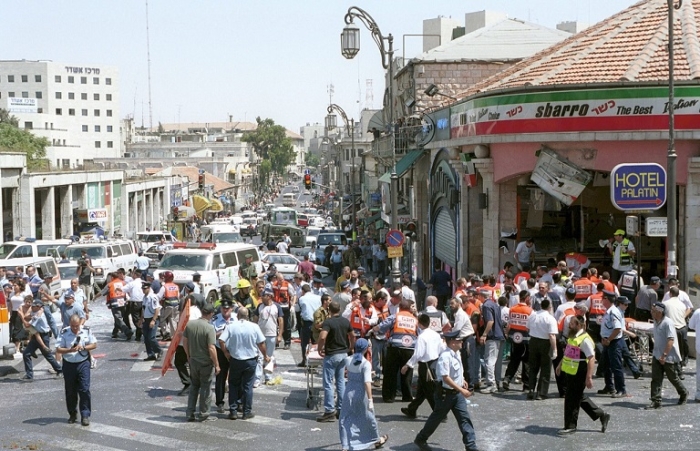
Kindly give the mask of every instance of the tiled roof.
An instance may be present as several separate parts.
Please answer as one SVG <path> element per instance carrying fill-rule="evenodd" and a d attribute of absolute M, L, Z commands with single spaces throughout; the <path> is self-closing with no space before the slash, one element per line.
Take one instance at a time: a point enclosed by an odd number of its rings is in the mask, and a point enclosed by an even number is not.
<path fill-rule="evenodd" d="M 530 86 L 564 85 L 627 82 L 662 82 L 668 80 L 668 13 L 666 0 L 644 0 L 562 42 L 542 51 L 479 83 L 456 97 L 463 98 L 481 92 Z M 700 41 L 698 37 L 698 23 L 700 19 L 700 0 L 684 0 L 680 9 L 675 11 L 674 32 L 674 79 L 680 81 L 700 79 Z"/>
<path fill-rule="evenodd" d="M 422 54 L 415 58 L 413 62 L 492 61 L 501 61 L 520 60 L 563 40 L 572 35 L 569 33 L 516 19 L 505 19 L 490 25 L 479 29 L 441 45 Z"/>
<path fill-rule="evenodd" d="M 193 166 L 173 166 L 162 170 L 152 175 L 167 177 L 176 175 L 188 177 L 190 185 L 198 181 L 199 169 Z M 234 185 L 231 184 L 220 178 L 215 176 L 209 172 L 205 172 L 205 182 L 207 185 L 212 184 L 214 185 L 213 190 L 216 194 L 227 189 L 234 188 Z"/>

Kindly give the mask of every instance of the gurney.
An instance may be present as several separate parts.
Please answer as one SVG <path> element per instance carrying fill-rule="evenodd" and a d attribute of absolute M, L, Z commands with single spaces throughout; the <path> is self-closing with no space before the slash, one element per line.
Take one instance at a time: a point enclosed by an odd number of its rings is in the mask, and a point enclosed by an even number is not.
<path fill-rule="evenodd" d="M 651 364 L 652 358 L 651 345 L 653 342 L 653 323 L 633 321 L 627 321 L 627 328 L 637 336 L 637 340 L 632 340 L 631 343 L 630 350 L 640 363 Z"/>
<path fill-rule="evenodd" d="M 310 344 L 307 349 L 305 373 L 306 373 L 307 390 L 306 405 L 307 408 L 312 408 L 312 405 L 317 411 L 320 403 L 320 393 L 322 386 L 322 372 L 318 370 L 322 367 L 323 361 L 323 357 L 318 353 L 317 346 Z M 321 382 L 318 387 L 315 382 L 315 378 L 321 376 Z"/>

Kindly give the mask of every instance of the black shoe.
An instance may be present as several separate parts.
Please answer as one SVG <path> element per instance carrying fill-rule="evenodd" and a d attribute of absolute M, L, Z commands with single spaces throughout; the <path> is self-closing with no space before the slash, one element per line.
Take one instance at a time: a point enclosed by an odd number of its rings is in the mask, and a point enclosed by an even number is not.
<path fill-rule="evenodd" d="M 118 334 L 112 334 L 111 338 L 113 339 L 117 339 L 118 338 Z"/>
<path fill-rule="evenodd" d="M 131 341 L 132 338 L 134 334 L 132 333 L 134 332 L 131 332 L 126 335 L 126 341 Z"/>
<path fill-rule="evenodd" d="M 190 386 L 191 385 L 187 385 L 183 387 L 180 392 L 178 392 L 177 396 L 184 396 L 189 394 Z"/>
<path fill-rule="evenodd" d="M 601 423 L 601 432 L 604 433 L 606 432 L 611 415 L 609 413 L 605 413 L 600 417 Z"/>
<path fill-rule="evenodd" d="M 217 413 L 224 414 L 226 412 L 225 408 L 223 404 L 219 405 L 217 405 Z"/>
<path fill-rule="evenodd" d="M 37 355 L 36 351 L 32 353 L 31 356 L 36 359 L 38 359 L 38 355 Z"/>
<path fill-rule="evenodd" d="M 319 422 L 323 423 L 328 422 L 332 422 L 336 421 L 335 413 L 334 411 L 332 412 L 326 412 L 322 415 L 316 418 L 316 421 Z"/>
<path fill-rule="evenodd" d="M 90 425 L 90 421 L 89 417 L 83 417 L 81 420 L 81 425 L 84 426 L 88 426 Z"/>
<path fill-rule="evenodd" d="M 644 406 L 644 410 L 653 410 L 658 409 L 661 407 L 661 403 L 656 401 L 653 401 L 652 403 L 645 407 Z"/>
<path fill-rule="evenodd" d="M 642 375 L 642 373 L 640 372 L 636 372 L 638 373 L 634 373 L 634 379 L 639 379 Z"/>
<path fill-rule="evenodd" d="M 290 344 L 285 344 L 284 346 L 284 350 L 289 350 L 290 348 Z"/>
<path fill-rule="evenodd" d="M 426 441 L 416 438 L 413 443 L 422 451 L 432 451 L 432 448 L 428 445 Z"/>
<path fill-rule="evenodd" d="M 68 421 L 69 424 L 75 424 L 77 420 L 77 414 L 73 413 L 74 414 L 70 414 Z"/>
<path fill-rule="evenodd" d="M 156 355 L 152 355 L 143 359 L 143 361 L 155 361 L 157 360 Z"/>
<path fill-rule="evenodd" d="M 195 422 L 196 420 L 195 416 L 193 415 L 187 417 L 187 422 Z"/>
<path fill-rule="evenodd" d="M 405 407 L 400 409 L 401 413 L 410 418 L 415 419 L 417 415 L 415 414 L 417 413 L 411 410 L 407 407 Z"/>
<path fill-rule="evenodd" d="M 560 435 L 569 435 L 575 433 L 577 430 L 574 428 L 565 428 L 567 429 L 562 429 L 557 432 Z"/>
<path fill-rule="evenodd" d="M 306 361 L 303 361 L 299 363 L 298 362 L 297 367 L 305 367 L 306 365 Z"/>
<path fill-rule="evenodd" d="M 20 380 L 23 381 L 28 382 L 33 381 L 33 377 L 31 377 L 25 374 Z"/>
<path fill-rule="evenodd" d="M 251 419 L 255 417 L 255 414 L 253 413 L 247 413 L 249 414 L 245 414 L 242 416 L 242 420 L 247 420 Z"/>
<path fill-rule="evenodd" d="M 230 420 L 237 420 L 238 418 L 238 416 L 236 412 L 230 412 L 227 417 Z"/>
<path fill-rule="evenodd" d="M 597 391 L 597 394 L 606 395 L 611 395 L 615 394 L 615 389 L 605 388 Z"/>
<path fill-rule="evenodd" d="M 534 391 L 529 391 L 527 395 L 527 400 L 534 400 L 536 396 Z"/>
<path fill-rule="evenodd" d="M 678 402 L 678 405 L 683 405 L 687 403 L 688 396 L 688 392 L 684 392 L 686 393 L 681 394 Z"/>
<path fill-rule="evenodd" d="M 507 378 L 506 380 L 503 380 L 502 385 L 504 391 L 508 391 L 510 388 L 510 382 Z"/>
<path fill-rule="evenodd" d="M 395 401 L 394 399 L 388 398 L 387 399 L 383 399 L 383 402 L 386 403 L 394 403 Z"/>

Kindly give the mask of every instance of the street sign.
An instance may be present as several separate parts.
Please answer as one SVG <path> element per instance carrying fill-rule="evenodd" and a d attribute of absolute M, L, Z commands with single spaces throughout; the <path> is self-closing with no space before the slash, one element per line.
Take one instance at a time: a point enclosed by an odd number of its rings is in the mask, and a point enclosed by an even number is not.
<path fill-rule="evenodd" d="M 666 201 L 666 171 L 661 165 L 654 163 L 641 163 L 637 164 L 620 164 L 614 167 L 610 176 L 611 190 L 611 201 L 616 208 L 623 211 L 644 211 L 660 209 Z"/>
<path fill-rule="evenodd" d="M 390 258 L 399 258 L 403 257 L 403 247 L 401 246 L 388 246 L 387 249 L 387 257 Z"/>
<path fill-rule="evenodd" d="M 401 231 L 397 230 L 390 230 L 386 236 L 386 240 L 387 246 L 392 247 L 399 247 L 403 245 L 404 241 L 404 235 Z"/>
<path fill-rule="evenodd" d="M 310 170 L 309 169 L 305 169 L 304 171 L 304 175 L 308 175 L 310 174 Z"/>
<path fill-rule="evenodd" d="M 667 237 L 667 217 L 649 217 L 645 219 L 645 234 L 650 237 Z"/>

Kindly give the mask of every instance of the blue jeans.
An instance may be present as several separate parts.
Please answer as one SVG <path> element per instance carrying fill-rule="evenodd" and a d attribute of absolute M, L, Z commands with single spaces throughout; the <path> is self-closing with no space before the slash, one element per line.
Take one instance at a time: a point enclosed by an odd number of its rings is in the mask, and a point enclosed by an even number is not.
<path fill-rule="evenodd" d="M 605 372 L 605 381 L 606 387 L 614 387 L 615 391 L 621 393 L 626 393 L 626 390 L 624 376 L 622 354 L 623 356 L 622 346 L 626 344 L 622 338 L 617 338 L 604 347 L 604 352 L 606 353 L 608 366 Z"/>
<path fill-rule="evenodd" d="M 258 355 L 256 368 L 255 375 L 255 380 L 262 382 L 264 379 L 264 382 L 268 382 L 271 378 L 270 374 L 264 374 L 263 368 L 265 364 L 263 355 L 260 352 Z M 266 354 L 269 358 L 273 356 L 276 344 L 276 336 L 270 336 L 272 337 L 265 336 L 266 350 Z"/>
<path fill-rule="evenodd" d="M 59 331 L 56 324 L 55 320 L 48 305 L 44 305 L 44 312 L 47 323 L 48 324 L 55 339 L 57 340 L 59 336 Z M 65 327 L 69 325 L 64 325 Z M 48 347 L 48 341 L 47 344 Z"/>
<path fill-rule="evenodd" d="M 459 393 L 451 390 L 442 396 L 435 394 L 435 408 L 430 415 L 423 428 L 418 434 L 416 438 L 419 441 L 426 442 L 451 410 L 457 422 L 462 435 L 463 442 L 467 450 L 476 449 L 476 437 L 472 421 L 468 412 L 465 398 Z"/>
<path fill-rule="evenodd" d="M 159 344 L 156 338 L 156 333 L 160 324 L 158 320 L 155 321 L 154 327 L 150 328 L 150 322 L 152 318 L 144 318 L 142 325 L 142 332 L 146 349 L 147 354 L 149 357 L 153 356 L 162 352 Z"/>
<path fill-rule="evenodd" d="M 36 338 L 32 335 L 28 344 L 23 351 L 23 360 L 26 374 L 29 378 L 33 378 L 34 374 L 33 371 L 32 354 L 38 350 L 39 350 L 55 371 L 60 374 L 62 370 L 61 366 L 58 364 L 50 350 L 45 350 L 38 342 Z M 41 333 L 40 336 L 43 342 L 48 349 L 50 339 L 49 337 L 49 333 Z"/>
<path fill-rule="evenodd" d="M 245 360 L 239 360 L 231 358 L 230 362 L 229 373 L 229 408 L 231 413 L 236 413 L 239 402 L 243 402 L 243 411 L 244 415 L 250 414 L 252 409 L 253 393 L 253 385 L 257 363 L 257 358 Z"/>
<path fill-rule="evenodd" d="M 387 340 L 379 340 L 375 338 L 371 338 L 372 348 L 372 368 L 374 372 L 374 380 L 379 380 L 383 370 L 383 365 Z"/>
<path fill-rule="evenodd" d="M 334 398 L 333 379 L 335 379 L 335 388 L 337 392 L 337 409 L 340 410 L 342 406 L 342 400 L 345 388 L 345 379 L 344 374 L 346 353 L 340 353 L 324 357 L 323 364 L 323 378 L 324 400 L 324 407 L 325 413 L 330 413 L 336 411 L 336 406 L 333 405 Z"/>

